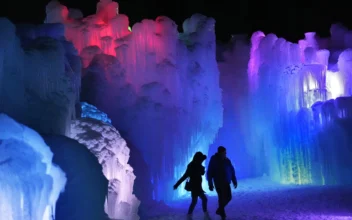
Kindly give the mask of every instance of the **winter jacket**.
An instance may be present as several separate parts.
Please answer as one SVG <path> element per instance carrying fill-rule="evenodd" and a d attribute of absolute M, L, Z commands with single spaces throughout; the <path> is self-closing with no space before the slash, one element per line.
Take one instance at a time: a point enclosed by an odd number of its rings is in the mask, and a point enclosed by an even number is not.
<path fill-rule="evenodd" d="M 212 156 L 208 166 L 207 177 L 207 181 L 208 179 L 209 186 L 213 186 L 213 180 L 215 184 L 216 185 L 226 183 L 230 184 L 232 182 L 237 185 L 237 179 L 235 174 L 235 170 L 231 162 L 228 158 L 222 159 L 220 154 L 216 153 L 216 154 Z"/>
<path fill-rule="evenodd" d="M 192 161 L 188 164 L 187 169 L 183 176 L 179 179 L 175 185 L 176 188 L 184 181 L 188 178 L 190 178 L 189 182 L 190 182 L 191 187 L 191 191 L 198 192 L 204 192 L 202 188 L 202 177 L 205 173 L 205 168 L 206 167 L 202 166 L 202 162 L 206 159 L 206 156 L 202 154 L 195 154 L 195 155 Z"/>

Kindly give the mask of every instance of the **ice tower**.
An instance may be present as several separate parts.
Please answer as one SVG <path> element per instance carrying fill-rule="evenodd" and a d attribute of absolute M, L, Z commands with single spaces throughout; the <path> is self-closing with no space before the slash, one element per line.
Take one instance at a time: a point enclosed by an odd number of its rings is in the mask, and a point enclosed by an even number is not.
<path fill-rule="evenodd" d="M 101 1 L 97 10 L 97 14 L 81 19 L 72 19 L 65 13 L 61 13 L 63 6 L 57 6 L 57 12 L 65 26 L 65 37 L 72 42 L 79 52 L 83 61 L 82 97 L 84 101 L 90 102 L 105 112 L 111 117 L 113 125 L 138 148 L 152 173 L 147 181 L 151 181 L 154 186 L 153 194 L 155 200 L 169 200 L 185 193 L 182 188 L 176 193 L 170 190 L 176 179 L 181 176 L 194 153 L 200 150 L 206 153 L 218 130 L 222 125 L 222 114 L 221 91 L 219 87 L 219 73 L 215 57 L 215 46 L 214 19 L 197 14 L 186 20 L 183 25 L 184 33 L 178 33 L 176 24 L 169 18 L 162 16 L 154 20 L 144 20 L 134 25 L 130 32 L 128 16 L 116 13 L 118 5 Z M 47 18 L 46 23 L 54 22 Z"/>
<path fill-rule="evenodd" d="M 248 138 L 251 142 L 249 146 L 253 146 L 250 151 L 254 157 L 264 159 L 268 166 L 268 172 L 272 178 L 283 183 L 312 184 L 334 184 L 349 183 L 351 179 L 342 178 L 347 170 L 337 170 L 344 154 L 349 154 L 346 146 L 342 144 L 332 155 L 331 151 L 334 140 L 339 137 L 346 141 L 346 135 L 339 136 L 334 134 L 344 133 L 347 128 L 338 122 L 348 117 L 341 108 L 342 104 L 346 110 L 350 99 L 342 96 L 350 96 L 349 70 L 350 66 L 349 57 L 349 49 L 337 54 L 337 49 L 336 39 L 344 38 L 343 30 L 333 26 L 331 38 L 328 45 L 323 46 L 322 41 L 318 41 L 314 32 L 306 33 L 304 39 L 295 44 L 287 41 L 272 34 L 266 35 L 260 32 L 254 33 L 252 37 L 252 45 L 251 56 L 248 68 L 249 85 L 253 85 L 250 96 L 251 104 L 251 113 L 250 128 L 252 132 Z M 332 132 L 325 141 L 321 141 L 328 130 Z M 330 168 L 324 165 L 329 164 Z M 333 58 L 338 56 L 338 60 Z M 265 152 L 261 156 L 260 152 Z"/>

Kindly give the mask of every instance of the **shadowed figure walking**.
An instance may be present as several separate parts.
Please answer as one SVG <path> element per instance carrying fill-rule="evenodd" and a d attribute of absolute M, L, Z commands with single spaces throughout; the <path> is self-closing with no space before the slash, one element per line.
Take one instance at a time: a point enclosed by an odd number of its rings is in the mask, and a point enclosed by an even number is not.
<path fill-rule="evenodd" d="M 216 154 L 212 156 L 208 166 L 207 177 L 208 182 L 210 191 L 214 190 L 214 185 L 215 183 L 215 188 L 218 195 L 218 202 L 219 206 L 217 210 L 216 209 L 216 214 L 221 215 L 222 219 L 226 218 L 225 207 L 232 199 L 232 194 L 230 185 L 231 181 L 236 189 L 237 187 L 237 179 L 235 174 L 235 170 L 230 160 L 226 156 L 226 150 L 223 146 L 219 146 Z"/>
<path fill-rule="evenodd" d="M 207 198 L 204 193 L 204 191 L 202 188 L 202 177 L 205 173 L 205 167 L 202 165 L 203 161 L 208 157 L 201 152 L 197 152 L 194 156 L 192 161 L 188 164 L 186 172 L 184 174 L 177 182 L 174 186 L 174 190 L 176 190 L 179 185 L 188 178 L 189 178 L 189 182 L 187 183 L 189 187 L 188 191 L 192 191 L 191 192 L 192 201 L 189 207 L 188 214 L 190 216 L 192 216 L 193 211 L 197 203 L 198 197 L 201 198 L 202 202 L 202 208 L 205 214 L 208 215 L 207 210 Z"/>

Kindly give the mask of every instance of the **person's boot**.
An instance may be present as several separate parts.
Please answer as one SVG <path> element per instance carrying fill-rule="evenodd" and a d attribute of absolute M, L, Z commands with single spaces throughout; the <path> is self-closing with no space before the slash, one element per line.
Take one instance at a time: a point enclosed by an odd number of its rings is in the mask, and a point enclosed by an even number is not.
<path fill-rule="evenodd" d="M 204 211 L 204 219 L 206 219 L 210 220 L 211 219 L 208 211 Z"/>
<path fill-rule="evenodd" d="M 219 207 L 216 211 L 216 213 L 218 216 L 219 214 L 221 218 L 224 219 L 226 218 L 226 214 L 224 210 L 220 210 Z"/>
<path fill-rule="evenodd" d="M 226 219 L 226 217 L 227 217 L 225 212 L 223 212 L 220 214 L 221 218 L 222 219 Z"/>
<path fill-rule="evenodd" d="M 219 215 L 220 215 L 219 207 L 218 209 L 217 207 L 216 214 Z"/>

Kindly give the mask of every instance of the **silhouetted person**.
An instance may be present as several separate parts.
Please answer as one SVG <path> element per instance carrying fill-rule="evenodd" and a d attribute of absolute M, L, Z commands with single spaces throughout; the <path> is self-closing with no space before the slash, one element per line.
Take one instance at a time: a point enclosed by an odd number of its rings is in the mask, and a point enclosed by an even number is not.
<path fill-rule="evenodd" d="M 205 214 L 207 215 L 207 198 L 204 193 L 204 191 L 202 188 L 202 177 L 205 173 L 205 168 L 202 164 L 202 162 L 208 157 L 200 152 L 197 152 L 194 156 L 192 161 L 188 164 L 187 169 L 183 176 L 180 178 L 174 186 L 174 190 L 176 190 L 179 185 L 188 178 L 190 178 L 189 181 L 192 200 L 192 201 L 189 207 L 188 214 L 190 216 L 191 216 L 195 207 L 197 203 L 198 197 L 200 197 L 202 201 L 202 208 Z"/>
<path fill-rule="evenodd" d="M 232 196 L 230 184 L 232 182 L 235 188 L 237 188 L 237 179 L 235 174 L 235 170 L 230 160 L 226 156 L 226 150 L 223 146 L 219 146 L 216 154 L 212 156 L 208 166 L 207 177 L 208 182 L 210 191 L 213 191 L 215 183 L 215 188 L 218 195 L 218 200 L 219 206 L 217 210 L 216 209 L 216 214 L 220 215 L 222 218 L 226 218 L 225 207 L 231 200 Z"/>

